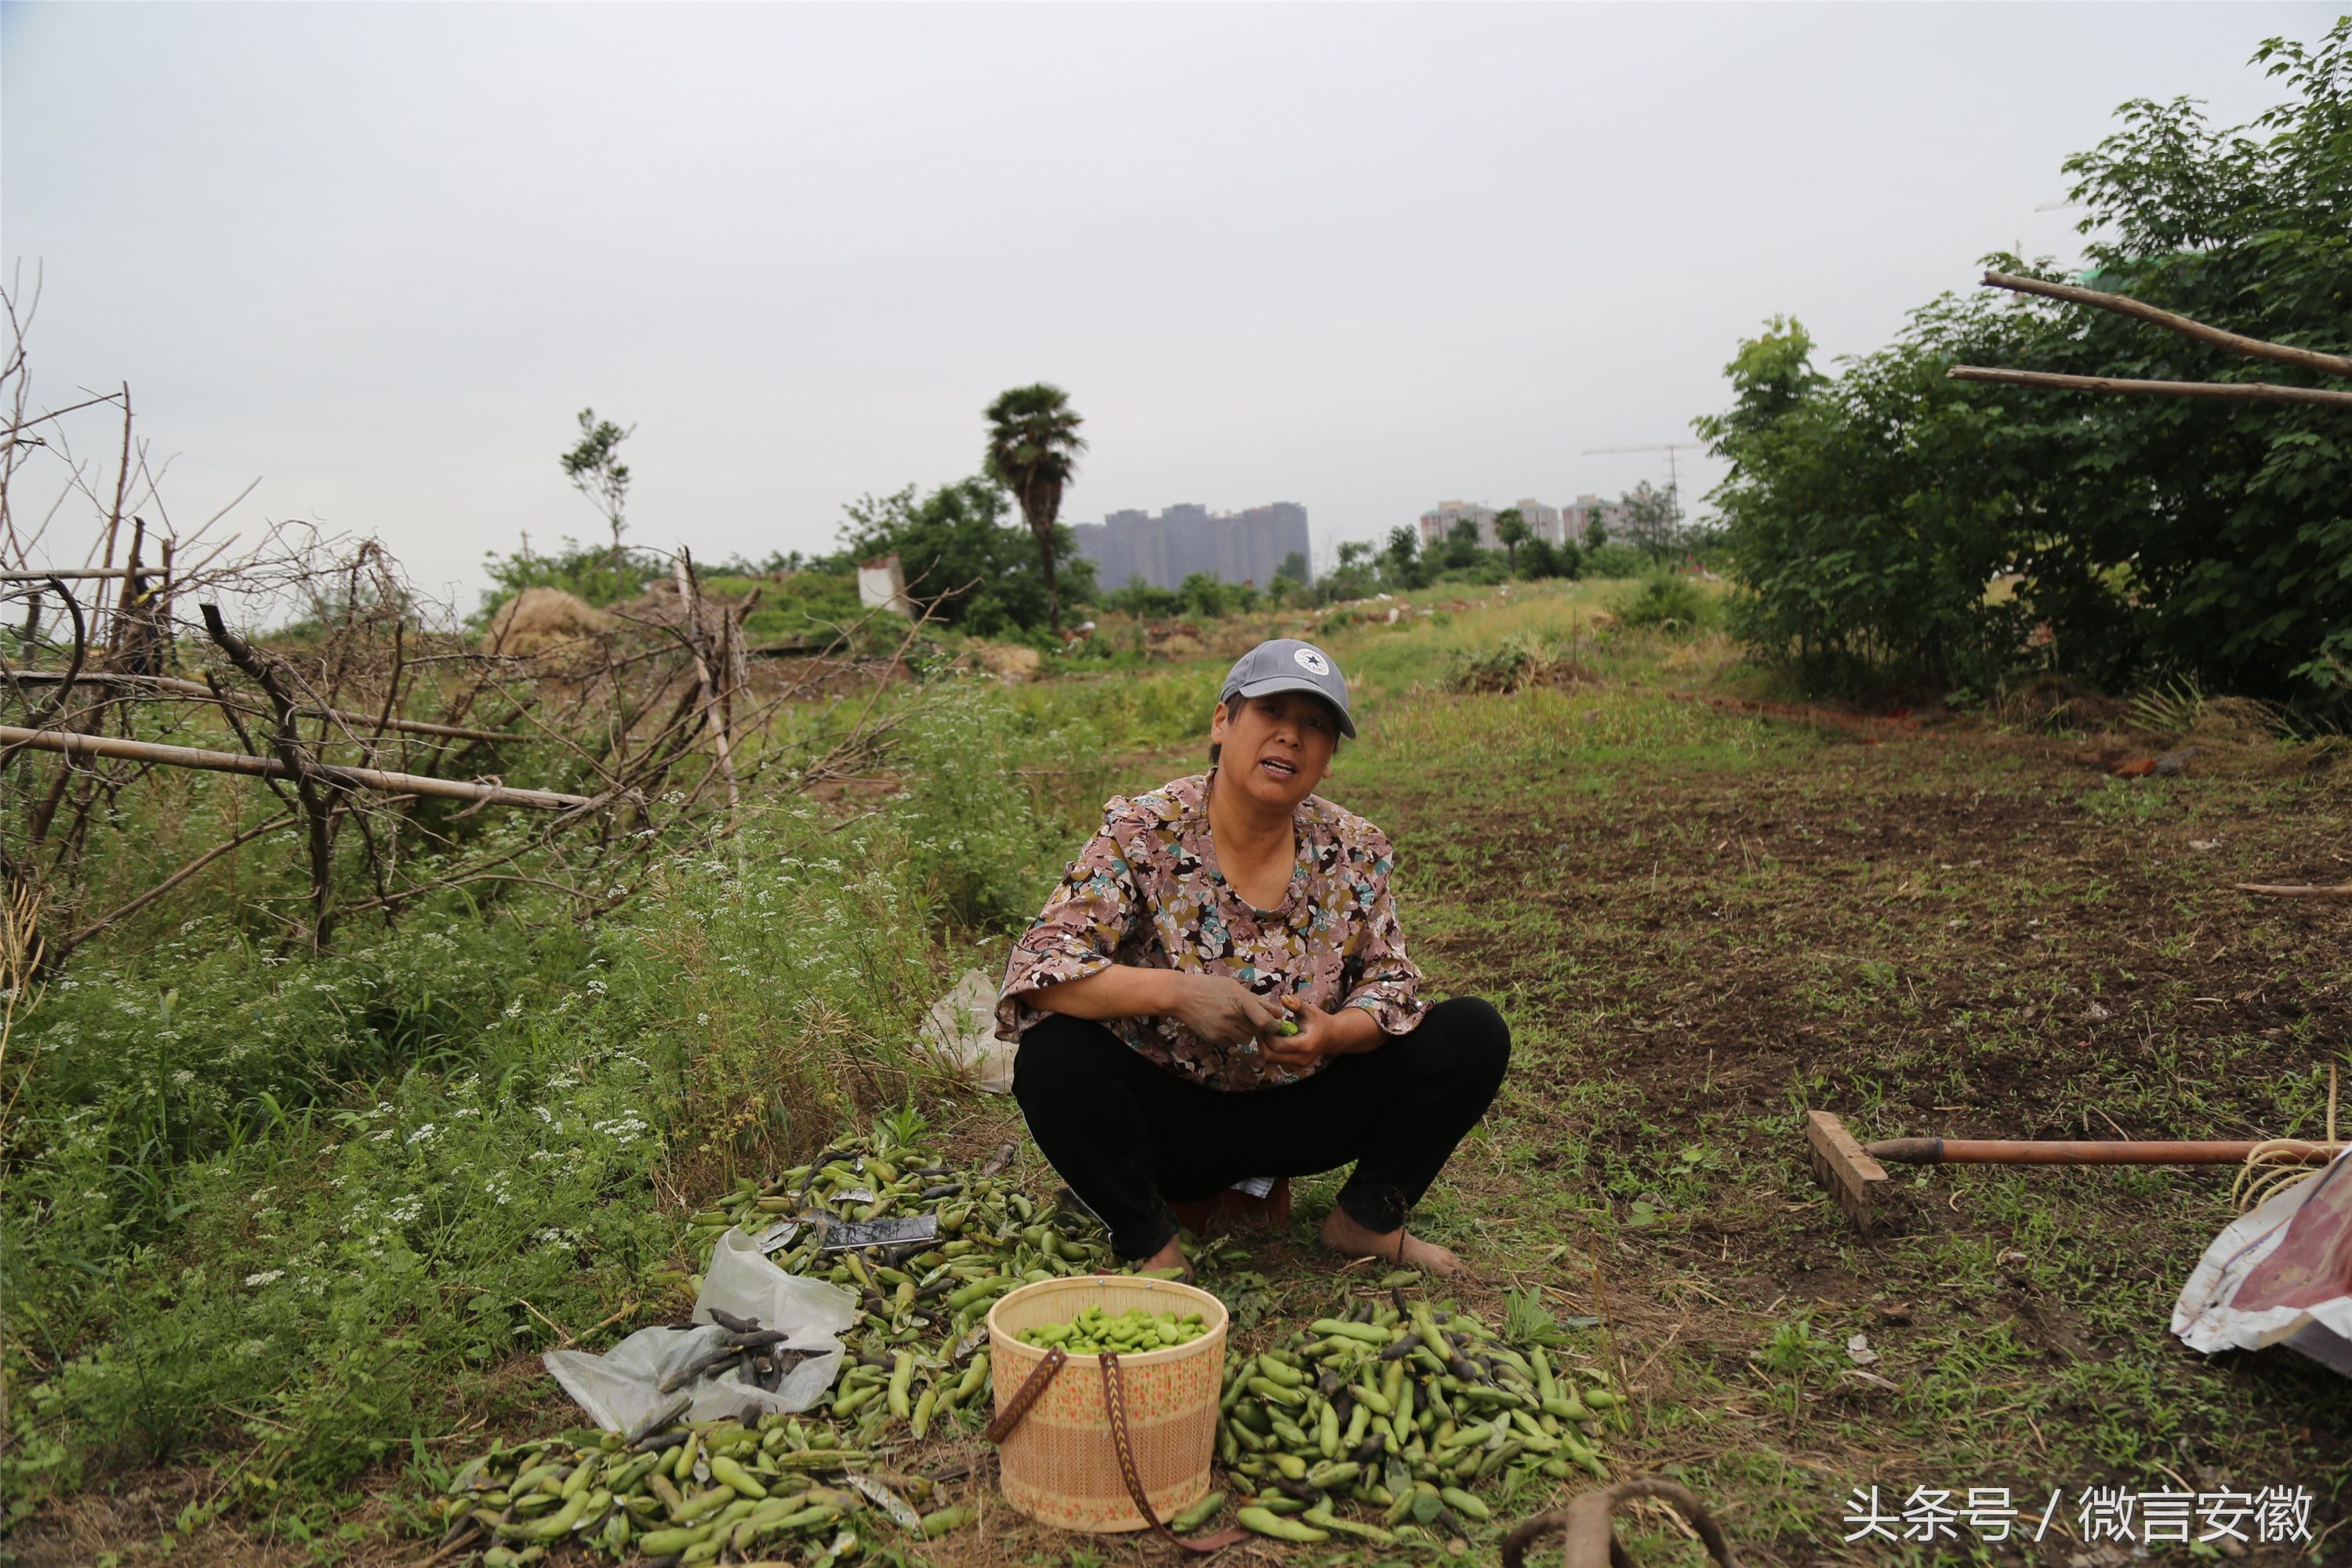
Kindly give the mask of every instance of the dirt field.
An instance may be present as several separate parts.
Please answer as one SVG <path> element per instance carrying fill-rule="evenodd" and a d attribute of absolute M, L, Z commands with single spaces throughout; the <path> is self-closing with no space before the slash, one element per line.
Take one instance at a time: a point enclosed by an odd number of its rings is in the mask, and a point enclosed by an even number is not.
<path fill-rule="evenodd" d="M 1758 1557 L 1794 1563 L 1904 1561 L 1893 1548 L 1841 1549 L 1850 1489 L 2006 1486 L 2038 1516 L 2050 1490 L 2105 1481 L 2194 1490 L 2306 1484 L 2318 1495 L 2311 1561 L 2352 1561 L 2342 1529 L 2352 1397 L 2343 1381 L 2291 1356 L 2199 1358 L 2165 1331 L 2169 1306 L 2200 1248 L 2227 1216 L 2228 1173 L 1942 1170 L 1912 1181 L 1883 1236 L 1860 1238 L 1802 1169 L 1797 1116 L 1807 1106 L 1844 1114 L 1859 1135 L 2238 1137 L 2318 1131 L 2328 1060 L 2347 1065 L 2352 911 L 2231 892 L 2232 880 L 2341 880 L 2348 801 L 2270 759 L 2225 758 L 2179 779 L 2111 780 L 2068 744 L 1926 737 L 1879 744 L 1716 717 L 1717 731 L 1636 754 L 1523 755 L 1524 768 L 1376 765 L 1350 801 L 1396 830 L 1421 959 L 1444 986 L 1500 1000 L 1519 1032 L 1515 1071 L 1487 1142 L 1432 1217 L 1481 1257 L 1492 1279 L 1540 1279 L 1571 1310 L 1603 1315 L 1646 1403 L 1621 1465 L 1685 1473 Z M 1622 698 L 1557 703 L 1569 731 L 1641 723 Z M 2028 1561 L 2069 1561 L 2063 1519 Z M 1859 1332 L 1878 1360 L 1857 1366 L 1845 1346 Z"/>

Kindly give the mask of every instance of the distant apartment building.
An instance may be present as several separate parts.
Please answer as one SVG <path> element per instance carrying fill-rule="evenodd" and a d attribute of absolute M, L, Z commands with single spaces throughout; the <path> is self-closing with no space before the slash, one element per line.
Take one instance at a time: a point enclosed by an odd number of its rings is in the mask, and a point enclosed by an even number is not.
<path fill-rule="evenodd" d="M 1210 513 L 1204 506 L 1188 503 L 1170 506 L 1156 517 L 1137 509 L 1112 512 L 1100 523 L 1073 524 L 1079 552 L 1096 564 L 1097 582 L 1106 588 L 1118 588 L 1137 577 L 1158 588 L 1173 589 L 1196 572 L 1230 584 L 1250 583 L 1265 588 L 1293 552 L 1312 563 L 1307 509 L 1294 502 L 1276 502 L 1234 513 Z"/>
<path fill-rule="evenodd" d="M 1477 526 L 1477 542 L 1487 550 L 1501 550 L 1503 543 L 1494 531 L 1494 520 L 1501 514 L 1489 505 L 1479 505 L 1476 500 L 1443 500 L 1421 514 L 1421 544 L 1444 543 L 1457 521 L 1474 521 Z M 1559 508 L 1555 505 L 1544 505 L 1530 495 L 1511 502 L 1526 521 L 1529 538 L 1539 538 L 1547 543 L 1565 543 L 1584 523 L 1569 524 L 1569 514 L 1577 508 Z"/>
<path fill-rule="evenodd" d="M 1604 537 L 1613 540 L 1622 539 L 1624 531 L 1624 508 L 1617 501 L 1605 501 L 1590 493 L 1579 497 L 1575 502 L 1562 508 L 1562 526 L 1568 538 L 1580 544 L 1584 542 L 1594 521 L 1599 521 Z"/>
<path fill-rule="evenodd" d="M 1532 499 L 1522 499 L 1514 503 L 1530 530 L 1531 536 L 1555 545 L 1561 543 L 1562 515 L 1559 509 L 1545 505 Z"/>
<path fill-rule="evenodd" d="M 1500 547 L 1495 532 L 1496 511 L 1481 504 L 1449 500 L 1422 515 L 1419 521 L 1420 537 L 1424 547 L 1444 542 L 1449 537 L 1454 522 L 1466 520 L 1477 525 L 1481 545 L 1487 548 Z"/>

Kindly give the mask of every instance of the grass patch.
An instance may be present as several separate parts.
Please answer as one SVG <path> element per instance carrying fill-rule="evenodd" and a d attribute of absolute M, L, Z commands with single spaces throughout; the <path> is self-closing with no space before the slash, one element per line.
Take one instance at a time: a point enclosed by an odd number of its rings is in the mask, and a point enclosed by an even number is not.
<path fill-rule="evenodd" d="M 1416 1222 L 1475 1259 L 1482 1312 L 1522 1291 L 1567 1321 L 1573 1355 L 1612 1365 L 1639 1394 L 1612 1463 L 1685 1479 L 1759 1562 L 1833 1562 L 1852 1488 L 2009 1486 L 2021 1500 L 2096 1483 L 2311 1487 L 2315 1534 L 2343 1518 L 2352 1394 L 2287 1353 L 2199 1359 L 2166 1332 L 2171 1298 L 2227 1213 L 2225 1175 L 1951 1169 L 1904 1175 L 1887 1234 L 1857 1237 L 1802 1168 L 1798 1112 L 1832 1108 L 1864 1135 L 2311 1135 L 2352 1028 L 2352 910 L 2245 900 L 2231 881 L 2321 879 L 2352 811 L 2329 774 L 2279 763 L 2108 782 L 2063 741 L 1940 732 L 1883 743 L 1716 710 L 1684 696 L 1769 687 L 1715 637 L 1593 622 L 1623 584 L 1519 585 L 1426 617 L 1333 629 L 1365 733 L 1341 752 L 1328 795 L 1379 822 L 1396 841 L 1405 931 L 1436 993 L 1488 995 L 1515 1026 L 1513 1075 Z M 932 685 L 912 705 L 878 793 L 759 816 L 722 858 L 667 866 L 647 900 L 593 931 L 478 916 L 457 901 L 330 958 L 274 963 L 226 912 L 147 948 L 85 954 L 17 1039 L 39 1068 L 8 1135 L 10 1486 L 26 1541 L 137 1546 L 172 1531 L 176 1508 L 124 1512 L 159 1463 L 206 1468 L 203 1483 L 158 1495 L 238 1505 L 231 1518 L 335 1554 L 397 1552 L 416 1447 L 456 1428 L 524 1434 L 572 1424 L 530 1357 L 567 1335 L 595 1347 L 682 1304 L 650 1271 L 673 1262 L 678 1217 L 745 1171 L 779 1168 L 851 1117 L 915 1100 L 968 1148 L 1019 1132 L 1014 1113 L 919 1080 L 899 1049 L 944 973 L 994 959 L 1111 794 L 1196 770 L 1223 658 L 1021 684 Z M 1257 1248 L 1276 1305 L 1250 1333 L 1276 1338 L 1328 1288 L 1310 1232 L 1337 1186 L 1303 1183 L 1294 1232 Z M 1455 694 L 1448 675 L 1520 639 L 1574 658 L 1590 680 Z M 1691 1543 L 1650 1515 L 1625 1531 L 1640 1562 L 1696 1563 Z M 1071 1561 L 1066 1540 L 1014 1532 L 996 1554 Z M 774 742 L 798 745 L 836 721 L 814 703 Z M 1149 1545 L 1103 1540 L 1087 1559 L 1142 1563 Z M 332 1532 L 355 1510 L 374 1521 L 354 1543 Z M 1518 1516 L 1564 1500 L 1529 1490 Z"/>

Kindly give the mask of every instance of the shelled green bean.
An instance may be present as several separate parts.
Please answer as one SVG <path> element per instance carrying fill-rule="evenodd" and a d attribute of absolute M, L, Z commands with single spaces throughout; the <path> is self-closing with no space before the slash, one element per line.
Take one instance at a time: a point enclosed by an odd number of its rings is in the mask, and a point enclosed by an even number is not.
<path fill-rule="evenodd" d="M 1123 1355 L 1182 1345 L 1209 1332 L 1204 1320 L 1198 1314 L 1149 1313 L 1139 1307 L 1113 1316 L 1098 1306 L 1087 1306 L 1067 1322 L 1039 1324 L 1016 1335 L 1022 1342 L 1042 1348 L 1056 1346 L 1071 1353 L 1099 1353 L 1108 1350 Z"/>

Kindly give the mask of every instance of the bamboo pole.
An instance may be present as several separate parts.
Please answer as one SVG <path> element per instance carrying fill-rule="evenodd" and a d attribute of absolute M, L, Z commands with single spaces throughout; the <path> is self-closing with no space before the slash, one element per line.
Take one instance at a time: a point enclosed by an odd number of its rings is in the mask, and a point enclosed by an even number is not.
<path fill-rule="evenodd" d="M 1948 379 L 2045 388 L 2121 394 L 2182 396 L 2228 400 L 2310 404 L 2352 409 L 2352 393 L 2263 383 L 2207 383 L 2159 381 L 2080 375 L 1956 365 L 1948 372 Z"/>
<path fill-rule="evenodd" d="M 216 700 L 211 689 L 200 683 L 174 679 L 121 672 L 83 673 L 76 677 L 76 684 L 138 685 L 161 691 L 201 699 L 208 702 Z M 383 721 L 388 728 L 404 732 L 464 740 L 488 742 L 523 742 L 529 738 L 512 733 L 397 718 Z M 62 672 L 12 669 L 0 661 L 0 685 L 11 679 L 27 685 L 57 684 L 63 679 Z M 307 717 L 325 717 L 351 723 L 375 726 L 377 717 L 311 705 L 297 705 L 297 711 Z"/>
<path fill-rule="evenodd" d="M 297 772 L 278 759 L 209 751 L 70 731 L 0 726 L 0 746 L 22 746 L 75 756 L 103 757 L 281 780 L 296 779 Z M 321 781 L 348 787 L 373 789 L 485 804 L 556 810 L 587 807 L 600 804 L 596 798 L 549 791 L 486 784 L 362 767 L 314 763 L 309 772 Z"/>

